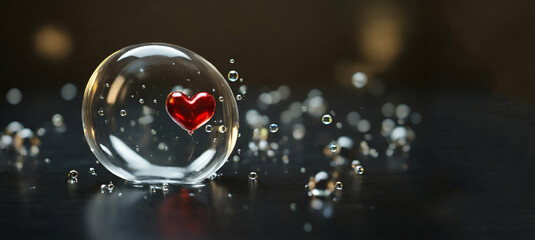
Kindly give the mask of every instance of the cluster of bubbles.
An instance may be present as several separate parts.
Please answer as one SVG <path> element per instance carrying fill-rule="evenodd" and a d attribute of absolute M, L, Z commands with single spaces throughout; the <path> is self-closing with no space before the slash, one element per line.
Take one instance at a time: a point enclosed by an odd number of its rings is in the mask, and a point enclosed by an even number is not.
<path fill-rule="evenodd" d="M 41 128 L 35 132 L 28 128 L 25 128 L 20 122 L 14 121 L 7 125 L 3 132 L 0 133 L 0 152 L 13 152 L 21 156 L 35 156 L 39 155 L 41 142 L 40 137 L 44 135 L 46 131 L 44 128 Z"/>

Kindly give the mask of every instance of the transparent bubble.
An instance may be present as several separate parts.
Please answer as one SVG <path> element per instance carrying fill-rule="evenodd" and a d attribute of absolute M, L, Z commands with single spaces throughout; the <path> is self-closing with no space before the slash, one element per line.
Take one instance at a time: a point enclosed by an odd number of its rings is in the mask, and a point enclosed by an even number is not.
<path fill-rule="evenodd" d="M 328 173 L 324 171 L 319 171 L 315 176 L 310 178 L 308 183 L 307 186 L 310 191 L 311 194 L 315 196 L 328 196 L 333 192 L 335 188 L 335 184 L 334 183 L 330 178 Z"/>
<path fill-rule="evenodd" d="M 209 133 L 212 132 L 212 128 L 213 129 L 211 125 L 206 125 L 205 127 L 205 131 Z"/>
<path fill-rule="evenodd" d="M 120 50 L 108 57 L 93 73 L 85 90 L 82 111 L 82 118 L 86 140 L 99 161 L 115 175 L 130 181 L 157 184 L 164 182 L 175 183 L 196 183 L 205 179 L 220 168 L 230 156 L 238 135 L 238 112 L 234 96 L 226 80 L 213 65 L 200 56 L 186 49 L 174 45 L 154 43 L 131 46 Z M 211 119 L 219 121 L 229 129 L 224 132 L 210 131 L 204 125 L 211 118 L 199 120 L 197 128 L 205 127 L 205 131 L 193 130 L 191 135 L 174 121 L 167 112 L 166 101 L 168 95 L 179 88 L 185 98 L 192 99 L 193 95 L 203 92 L 214 98 L 225 98 L 224 102 L 215 101 L 215 110 Z M 152 99 L 151 104 L 143 104 L 143 99 Z M 128 114 L 124 116 L 118 113 L 122 110 L 127 110 Z M 207 111 L 200 111 L 195 113 L 197 118 Z M 167 146 L 168 151 L 162 151 L 160 146 Z M 182 121 L 193 121 L 192 116 Z M 214 89 L 218 96 L 211 95 Z M 121 126 L 125 132 L 120 132 Z"/>
<path fill-rule="evenodd" d="M 7 100 L 10 104 L 15 105 L 21 102 L 23 97 L 22 93 L 19 89 L 15 88 L 12 88 L 7 92 L 6 97 Z"/>
<path fill-rule="evenodd" d="M 367 78 L 366 74 L 365 74 L 361 72 L 356 72 L 352 77 L 352 83 L 355 87 L 360 88 L 364 87 L 367 83 L 368 82 L 368 78 Z"/>
<path fill-rule="evenodd" d="M 337 181 L 335 185 L 336 190 L 342 190 L 343 189 L 343 185 L 342 182 L 338 181 Z"/>
<path fill-rule="evenodd" d="M 61 89 L 61 94 L 62 98 L 68 101 L 72 100 L 76 97 L 77 93 L 77 89 L 75 85 L 71 83 L 66 83 L 68 84 L 63 85 Z"/>
<path fill-rule="evenodd" d="M 249 180 L 254 181 L 256 181 L 258 176 L 257 177 L 257 173 L 255 172 L 250 172 L 248 176 L 249 178 Z"/>
<path fill-rule="evenodd" d="M 236 100 L 240 101 L 241 99 L 242 101 L 242 97 L 239 93 L 236 97 Z"/>
<path fill-rule="evenodd" d="M 95 169 L 92 167 L 89 168 L 89 172 L 92 176 L 96 176 L 97 175 Z"/>
<path fill-rule="evenodd" d="M 330 144 L 329 147 L 330 151 L 331 149 L 331 152 L 337 152 L 338 150 L 338 145 L 337 145 L 333 143 L 334 144 Z"/>
<path fill-rule="evenodd" d="M 123 117 L 127 115 L 127 114 L 126 110 L 121 110 L 120 115 Z"/>
<path fill-rule="evenodd" d="M 110 181 L 111 182 L 107 185 L 107 189 L 111 192 L 114 190 L 114 184 Z"/>
<path fill-rule="evenodd" d="M 271 124 L 269 127 L 270 132 L 273 133 L 277 132 L 279 130 L 279 126 L 276 124 Z"/>
<path fill-rule="evenodd" d="M 63 125 L 64 121 L 64 119 L 62 115 L 58 114 L 54 114 L 52 117 L 52 122 L 54 126 L 59 127 Z"/>
<path fill-rule="evenodd" d="M 237 71 L 233 70 L 229 71 L 229 72 L 227 76 L 229 81 L 234 82 L 239 78 L 239 75 Z"/>
<path fill-rule="evenodd" d="M 106 191 L 108 189 L 108 185 L 106 184 L 101 184 L 100 188 L 102 192 Z"/>
<path fill-rule="evenodd" d="M 68 172 L 68 177 L 72 179 L 76 179 L 78 176 L 78 172 L 75 170 L 70 170 L 69 174 Z"/>
<path fill-rule="evenodd" d="M 323 114 L 322 120 L 323 124 L 327 125 L 331 123 L 332 123 L 332 119 L 331 115 L 327 114 L 325 114 L 324 116 Z"/>
<path fill-rule="evenodd" d="M 364 169 L 363 167 L 359 165 L 360 166 L 357 166 L 354 168 L 356 173 L 359 174 L 359 175 L 364 173 Z"/>
<path fill-rule="evenodd" d="M 230 59 L 229 63 L 230 62 L 232 64 L 236 61 L 234 59 Z"/>

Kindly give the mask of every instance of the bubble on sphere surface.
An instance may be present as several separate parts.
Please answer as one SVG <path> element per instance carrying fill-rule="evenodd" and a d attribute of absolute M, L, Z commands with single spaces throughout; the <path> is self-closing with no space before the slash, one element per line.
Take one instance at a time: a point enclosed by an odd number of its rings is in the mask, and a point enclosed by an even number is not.
<path fill-rule="evenodd" d="M 101 163 L 110 171 L 121 178 L 131 181 L 152 184 L 160 184 L 164 182 L 186 184 L 197 183 L 205 179 L 222 167 L 234 148 L 238 134 L 238 110 L 234 96 L 226 80 L 212 64 L 192 51 L 178 46 L 160 43 L 150 43 L 131 46 L 121 49 L 104 60 L 93 73 L 86 87 L 83 100 L 82 115 L 85 136 L 91 149 Z M 196 93 L 206 92 L 216 99 L 220 96 L 226 99 L 222 102 L 216 101 L 214 113 L 210 121 L 218 120 L 227 127 L 227 131 L 207 131 L 206 122 L 196 126 L 191 135 L 174 121 L 167 112 L 166 99 L 170 93 L 177 90 L 176 86 L 181 86 L 182 92 L 191 99 Z M 140 99 L 154 99 L 151 104 L 140 104 Z M 127 110 L 128 114 L 121 116 L 121 110 Z M 167 151 L 160 150 L 162 145 L 167 146 Z M 207 113 L 202 111 L 194 113 L 199 115 Z M 169 105 L 176 107 L 184 105 Z"/>

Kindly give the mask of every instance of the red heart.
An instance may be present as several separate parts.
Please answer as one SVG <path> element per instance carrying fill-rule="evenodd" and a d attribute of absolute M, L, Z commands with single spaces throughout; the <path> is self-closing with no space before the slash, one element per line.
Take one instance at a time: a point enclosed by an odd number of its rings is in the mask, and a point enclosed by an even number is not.
<path fill-rule="evenodd" d="M 191 98 L 180 92 L 171 92 L 166 99 L 166 109 L 169 115 L 179 126 L 188 131 L 191 136 L 195 130 L 209 121 L 214 114 L 216 102 L 213 96 L 206 92 L 202 92 L 198 93 Z"/>

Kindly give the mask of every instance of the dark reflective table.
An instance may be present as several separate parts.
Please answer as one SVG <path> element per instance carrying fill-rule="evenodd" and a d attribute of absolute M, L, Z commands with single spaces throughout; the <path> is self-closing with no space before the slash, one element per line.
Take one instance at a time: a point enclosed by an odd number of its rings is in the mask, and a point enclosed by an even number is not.
<path fill-rule="evenodd" d="M 151 192 L 148 186 L 134 186 L 112 175 L 101 165 L 97 164 L 83 137 L 80 116 L 80 97 L 71 102 L 64 101 L 53 93 L 39 95 L 25 94 L 24 107 L 3 104 L 0 122 L 2 127 L 15 120 L 34 130 L 45 127 L 46 132 L 41 138 L 40 152 L 34 158 L 3 150 L 0 155 L 0 239 L 261 239 L 383 239 L 535 239 L 534 171 L 535 167 L 535 109 L 531 106 L 486 93 L 421 94 L 412 92 L 390 93 L 377 97 L 330 89 L 324 90 L 322 94 L 333 114 L 334 124 L 322 125 L 320 118 L 304 114 L 287 124 L 280 123 L 280 115 L 293 102 L 306 100 L 308 91 L 293 89 L 290 99 L 257 111 L 270 117 L 271 122 L 279 122 L 280 131 L 269 135 L 268 141 L 280 144 L 273 157 L 261 151 L 256 155 L 248 148 L 254 132 L 245 119 L 246 110 L 257 108 L 258 93 L 253 91 L 240 103 L 240 138 L 235 149 L 241 149 L 240 160 L 236 162 L 231 158 L 220 171 L 222 175 L 213 180 L 207 180 L 200 186 L 171 186 L 169 193 Z M 381 135 L 382 107 L 385 102 L 404 103 L 423 116 L 419 125 L 407 123 L 416 135 L 409 152 L 399 151 L 387 157 L 388 141 Z M 325 197 L 309 196 L 306 184 L 318 171 L 325 171 L 343 183 L 343 189 Z M 372 124 L 367 137 L 346 121 L 346 115 L 355 110 Z M 352 148 L 341 147 L 337 158 L 326 150 L 326 145 L 344 135 L 355 142 Z M 365 137 L 369 146 L 377 149 L 378 157 L 364 156 L 359 146 Z M 53 126 L 50 119 L 56 112 L 63 116 L 66 130 Z M 302 124 L 306 129 L 303 139 L 294 139 L 294 124 Z M 361 175 L 356 174 L 350 165 L 353 159 L 358 159 L 366 171 Z M 68 183 L 67 174 L 72 168 L 79 172 L 78 183 Z M 101 192 L 100 185 L 111 181 L 116 185 L 113 192 Z M 258 180 L 251 182 L 247 178 L 250 171 L 258 173 Z M 94 167 L 98 176 L 92 176 L 87 170 Z M 283 160 L 284 150 L 288 158 L 287 165 Z M 342 122 L 341 128 L 336 127 L 336 122 Z M 333 164 L 334 157 L 339 164 Z"/>

